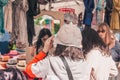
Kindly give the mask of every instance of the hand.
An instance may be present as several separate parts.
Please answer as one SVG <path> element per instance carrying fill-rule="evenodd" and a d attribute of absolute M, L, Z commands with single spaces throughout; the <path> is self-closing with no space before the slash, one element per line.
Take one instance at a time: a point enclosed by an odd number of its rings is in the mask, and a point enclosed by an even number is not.
<path fill-rule="evenodd" d="M 46 40 L 44 45 L 43 52 L 47 53 L 53 46 L 53 40 L 54 36 L 52 36 Z"/>

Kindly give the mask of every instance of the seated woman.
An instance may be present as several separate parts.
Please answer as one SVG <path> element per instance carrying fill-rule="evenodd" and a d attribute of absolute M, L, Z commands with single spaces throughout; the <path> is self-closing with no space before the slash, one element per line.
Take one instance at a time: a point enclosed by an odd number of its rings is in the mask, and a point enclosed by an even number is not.
<path fill-rule="evenodd" d="M 98 30 L 97 31 L 99 35 L 104 42 L 106 44 L 110 51 L 112 55 L 114 61 L 116 62 L 120 62 L 120 45 L 119 41 L 116 40 L 113 33 L 111 32 L 113 31 L 110 31 L 109 25 L 105 23 L 102 23 L 98 26 Z"/>
<path fill-rule="evenodd" d="M 45 41 L 52 35 L 49 29 L 45 28 L 44 28 L 40 30 L 36 44 L 36 53 L 37 55 L 39 51 L 41 51 L 44 46 Z"/>

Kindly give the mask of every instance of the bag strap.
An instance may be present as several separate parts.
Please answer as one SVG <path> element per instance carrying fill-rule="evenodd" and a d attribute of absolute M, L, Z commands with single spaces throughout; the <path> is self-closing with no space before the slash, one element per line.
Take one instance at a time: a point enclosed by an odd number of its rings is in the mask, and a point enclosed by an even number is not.
<path fill-rule="evenodd" d="M 68 76 L 69 80 L 73 80 L 73 77 L 69 66 L 67 62 L 64 57 L 65 56 L 60 56 L 61 59 L 66 69 Z"/>

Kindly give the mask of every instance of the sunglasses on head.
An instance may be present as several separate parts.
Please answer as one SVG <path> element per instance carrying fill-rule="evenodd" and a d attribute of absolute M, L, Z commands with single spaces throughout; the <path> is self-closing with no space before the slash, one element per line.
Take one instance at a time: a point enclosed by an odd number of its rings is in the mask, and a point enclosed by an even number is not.
<path fill-rule="evenodd" d="M 104 30 L 99 30 L 96 32 L 100 33 L 100 32 L 104 33 L 106 31 Z"/>

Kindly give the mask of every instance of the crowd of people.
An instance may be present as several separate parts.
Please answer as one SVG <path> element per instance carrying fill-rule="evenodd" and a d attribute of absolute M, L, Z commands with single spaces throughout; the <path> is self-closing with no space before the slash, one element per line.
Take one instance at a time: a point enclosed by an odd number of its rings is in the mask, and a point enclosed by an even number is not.
<path fill-rule="evenodd" d="M 116 39 L 116 38 L 113 32 L 110 28 L 110 22 L 109 20 L 109 24 L 100 22 L 96 30 L 91 28 L 92 27 L 91 23 L 92 19 L 88 17 L 83 17 L 90 23 L 86 24 L 85 20 L 84 22 L 85 26 L 82 25 L 82 13 L 79 14 L 78 18 L 77 20 L 77 15 L 68 13 L 64 13 L 64 24 L 60 28 L 56 35 L 52 35 L 51 31 L 49 29 L 45 28 L 41 29 L 39 33 L 38 38 L 34 45 L 30 44 L 33 48 L 33 50 L 30 54 L 34 56 L 32 60 L 28 62 L 27 66 L 23 72 L 16 68 L 10 68 L 4 69 L 0 64 L 0 80 L 28 80 L 28 76 L 29 77 L 35 80 L 112 80 L 110 79 L 116 80 L 120 80 L 120 41 Z M 85 10 L 85 15 L 86 15 L 93 17 L 93 16 L 92 12 L 89 15 L 88 15 L 87 11 L 88 7 L 86 3 L 87 8 Z M 94 8 L 94 5 L 90 6 Z M 94 4 L 94 0 L 90 0 L 93 1 Z M 26 75 L 23 74 L 25 73 Z"/>
<path fill-rule="evenodd" d="M 44 80 L 110 80 L 111 77 L 114 77 L 114 80 L 119 80 L 117 74 L 118 76 L 118 71 L 120 67 L 119 65 L 120 57 L 120 43 L 115 39 L 114 35 L 107 24 L 105 23 L 101 23 L 98 27 L 97 31 L 89 27 L 85 26 L 83 30 L 82 31 L 76 26 L 78 25 L 71 23 L 74 21 L 74 17 L 68 13 L 64 15 L 65 22 L 63 26 L 61 27 L 56 36 L 49 36 L 48 38 L 45 42 L 42 50 L 40 50 L 36 56 L 31 60 L 27 66 L 25 72 L 26 70 L 27 74 L 33 78 L 41 78 Z M 49 52 L 51 49 L 55 51 Z M 44 39 L 46 35 L 42 38 L 42 40 Z"/>

